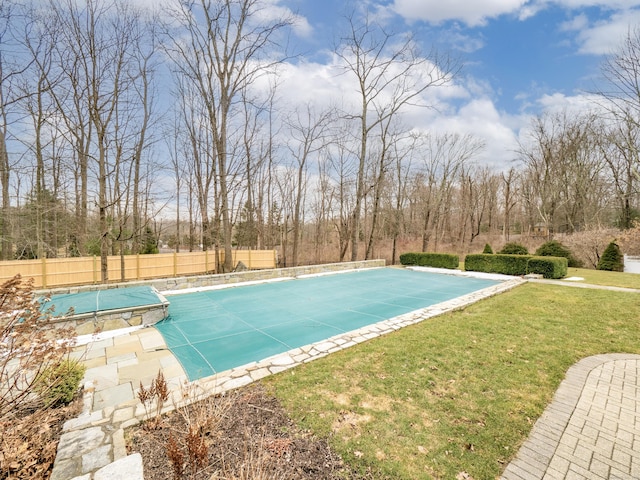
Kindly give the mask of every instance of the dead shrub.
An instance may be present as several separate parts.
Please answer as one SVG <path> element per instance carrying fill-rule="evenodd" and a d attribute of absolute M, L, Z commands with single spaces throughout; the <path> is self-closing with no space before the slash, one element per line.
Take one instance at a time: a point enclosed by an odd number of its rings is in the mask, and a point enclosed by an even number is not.
<path fill-rule="evenodd" d="M 55 328 L 52 308 L 44 310 L 43 305 L 48 299 L 36 300 L 33 289 L 33 281 L 24 281 L 17 275 L 0 286 L 0 433 L 0 478 L 48 478 L 55 456 L 62 423 L 78 412 L 79 404 L 62 408 L 52 408 L 68 403 L 77 393 L 84 369 L 68 356 L 74 343 L 74 331 L 70 328 Z"/>
<path fill-rule="evenodd" d="M 161 412 L 166 401 L 168 400 L 169 394 L 168 386 L 163 374 L 160 370 L 156 377 L 152 382 L 149 388 L 146 390 L 141 381 L 139 386 L 138 397 L 145 409 L 145 417 L 147 420 L 144 427 L 151 429 L 156 429 L 160 427 L 162 420 Z M 151 417 L 151 406 L 155 401 L 155 411 L 152 419 Z"/>
<path fill-rule="evenodd" d="M 0 285 L 0 418 L 10 415 L 19 415 L 21 411 L 36 408 L 40 400 L 36 387 L 39 377 L 48 369 L 60 364 L 73 346 L 73 331 L 69 329 L 57 329 L 52 326 L 53 309 L 43 310 L 41 302 L 35 299 L 32 280 L 23 281 L 20 274 Z"/>

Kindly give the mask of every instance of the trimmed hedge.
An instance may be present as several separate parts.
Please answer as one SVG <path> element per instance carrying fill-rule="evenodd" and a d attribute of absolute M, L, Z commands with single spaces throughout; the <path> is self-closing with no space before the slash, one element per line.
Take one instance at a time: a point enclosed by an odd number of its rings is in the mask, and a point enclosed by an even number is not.
<path fill-rule="evenodd" d="M 530 259 L 528 263 L 528 273 L 537 274 L 541 274 L 544 278 L 551 279 L 559 279 L 564 277 L 567 275 L 568 263 L 568 259 L 564 257 L 542 256 L 537 256 Z"/>
<path fill-rule="evenodd" d="M 465 257 L 465 270 L 518 276 L 522 276 L 530 273 L 541 274 L 546 278 L 561 278 L 567 275 L 567 259 L 559 257 L 537 257 L 529 255 L 485 254 L 470 254 Z"/>
<path fill-rule="evenodd" d="M 527 255 L 495 254 L 470 254 L 465 257 L 465 270 L 470 271 L 476 271 L 490 273 L 497 273 L 518 276 L 527 274 L 527 263 L 531 256 Z"/>
<path fill-rule="evenodd" d="M 459 259 L 458 255 L 433 253 L 415 252 L 400 254 L 400 261 L 402 265 L 425 266 L 437 268 L 457 269 L 459 265 Z"/>

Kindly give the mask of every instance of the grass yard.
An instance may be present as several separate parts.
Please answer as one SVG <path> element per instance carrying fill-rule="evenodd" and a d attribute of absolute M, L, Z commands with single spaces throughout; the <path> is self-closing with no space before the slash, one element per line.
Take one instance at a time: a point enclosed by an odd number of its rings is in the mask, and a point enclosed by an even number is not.
<path fill-rule="evenodd" d="M 327 439 L 348 463 L 371 473 L 373 477 L 398 479 L 465 478 L 463 472 L 477 480 L 496 478 L 515 454 L 553 395 L 568 368 L 580 359 L 595 354 L 611 352 L 640 353 L 640 302 L 637 294 L 529 283 L 460 311 L 435 318 L 267 379 L 265 383 L 282 402 L 299 425 Z M 614 274 L 608 279 L 584 270 L 571 269 L 569 275 L 585 277 L 585 283 L 607 282 L 619 286 L 640 286 L 640 276 L 627 277 L 623 274 Z"/>
<path fill-rule="evenodd" d="M 640 274 L 616 272 L 575 268 L 569 268 L 568 270 L 567 277 L 579 277 L 584 278 L 584 280 L 576 283 L 585 283 L 597 285 L 603 285 L 638 289 L 640 289 Z"/>

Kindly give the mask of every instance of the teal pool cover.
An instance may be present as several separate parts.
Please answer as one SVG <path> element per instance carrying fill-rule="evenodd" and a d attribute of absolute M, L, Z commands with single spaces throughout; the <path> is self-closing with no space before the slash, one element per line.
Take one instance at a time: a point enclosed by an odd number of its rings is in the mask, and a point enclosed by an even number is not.
<path fill-rule="evenodd" d="M 169 296 L 169 316 L 155 325 L 163 336 L 169 348 L 180 361 L 191 381 L 316 342 L 390 318 L 464 295 L 500 283 L 493 280 L 479 279 L 393 268 L 380 268 L 301 279 Z"/>
<path fill-rule="evenodd" d="M 74 315 L 81 315 L 89 313 L 100 312 L 145 306 L 163 304 L 163 299 L 159 298 L 158 293 L 154 288 L 147 286 L 140 286 L 136 287 L 117 288 L 104 290 L 96 290 L 66 294 L 60 294 L 52 295 L 50 301 L 44 302 L 41 299 L 41 308 L 44 310 L 54 307 L 54 311 L 55 315 L 65 315 L 72 307 Z"/>

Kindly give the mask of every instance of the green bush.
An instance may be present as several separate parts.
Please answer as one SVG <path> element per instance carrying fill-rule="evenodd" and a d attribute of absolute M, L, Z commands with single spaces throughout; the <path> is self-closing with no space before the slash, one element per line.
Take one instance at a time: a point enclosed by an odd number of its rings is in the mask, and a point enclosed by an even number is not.
<path fill-rule="evenodd" d="M 403 265 L 417 265 L 417 253 L 407 252 L 409 253 L 404 253 L 399 256 L 400 263 Z"/>
<path fill-rule="evenodd" d="M 623 255 L 618 245 L 613 240 L 606 248 L 603 253 L 597 265 L 597 270 L 616 271 L 621 272 L 624 270 L 624 266 Z"/>
<path fill-rule="evenodd" d="M 563 257 L 567 259 L 569 267 L 582 267 L 582 262 L 575 257 L 569 249 L 557 240 L 552 240 L 545 243 L 538 248 L 535 253 L 536 256 L 542 256 Z"/>
<path fill-rule="evenodd" d="M 143 240 L 143 244 L 140 253 L 143 254 L 155 254 L 159 253 L 158 243 L 154 233 L 150 227 L 146 227 L 142 240 Z"/>
<path fill-rule="evenodd" d="M 439 268 L 456 269 L 459 265 L 459 259 L 458 255 L 433 253 L 408 253 L 400 254 L 400 261 L 402 265 L 428 266 L 429 267 Z"/>
<path fill-rule="evenodd" d="M 525 255 L 488 254 L 470 254 L 465 257 L 465 270 L 470 271 L 475 271 L 491 273 L 497 273 L 509 275 L 519 276 L 527 274 L 527 264 L 531 256 Z"/>
<path fill-rule="evenodd" d="M 80 384 L 85 373 L 85 366 L 77 360 L 68 358 L 55 365 L 50 366 L 41 372 L 36 381 L 36 390 L 40 395 L 47 407 L 53 407 L 70 403 L 78 391 Z"/>
<path fill-rule="evenodd" d="M 485 254 L 493 254 L 493 252 L 492 248 L 488 242 L 487 244 L 485 244 L 484 248 L 482 253 Z"/>
<path fill-rule="evenodd" d="M 551 279 L 559 279 L 565 277 L 567 273 L 568 263 L 567 258 L 563 257 L 543 256 L 545 257 L 533 257 L 529 259 L 527 266 L 528 273 L 535 274 L 541 274 L 544 278 Z"/>
<path fill-rule="evenodd" d="M 503 248 L 498 252 L 499 254 L 512 255 L 528 255 L 528 249 L 524 246 L 518 243 L 514 242 L 506 243 Z"/>

